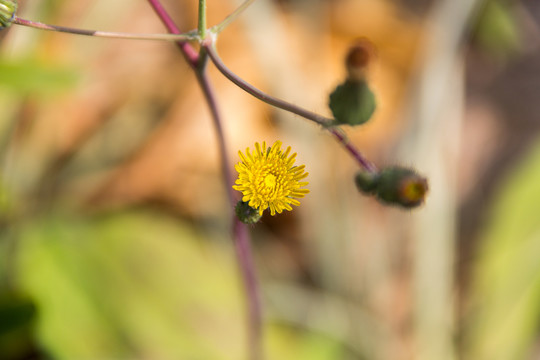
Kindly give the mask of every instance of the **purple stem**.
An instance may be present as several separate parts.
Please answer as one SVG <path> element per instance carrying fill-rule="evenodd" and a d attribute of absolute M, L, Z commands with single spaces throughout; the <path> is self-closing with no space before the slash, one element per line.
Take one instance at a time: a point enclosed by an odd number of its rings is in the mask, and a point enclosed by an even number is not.
<path fill-rule="evenodd" d="M 332 127 L 326 128 L 345 148 L 356 161 L 360 165 L 368 172 L 377 173 L 378 171 L 377 167 L 365 157 L 361 154 L 357 148 L 352 145 L 344 133 L 338 128 Z"/>
<path fill-rule="evenodd" d="M 249 303 L 248 309 L 249 313 L 248 319 L 249 323 L 249 359 L 254 360 L 258 360 L 263 358 L 262 353 L 262 313 L 260 295 L 256 276 L 254 270 L 250 236 L 247 226 L 235 217 L 234 222 L 235 250 L 242 269 L 243 280 L 248 297 Z"/>
<path fill-rule="evenodd" d="M 235 215 L 233 226 L 234 241 L 237 259 L 240 267 L 248 302 L 249 342 L 249 349 L 250 355 L 249 359 L 256 360 L 261 358 L 262 313 L 261 304 L 250 242 L 250 237 L 247 225 L 240 222 Z M 237 201 L 235 193 L 233 189 L 233 177 L 229 166 L 230 162 L 227 155 L 227 148 L 223 130 L 221 116 L 218 110 L 215 94 L 209 82 L 205 72 L 198 70 L 197 75 L 206 100 L 211 111 L 219 141 L 221 159 L 229 200 L 234 207 Z"/>
<path fill-rule="evenodd" d="M 167 12 L 164 8 L 159 0 L 148 0 L 150 4 L 153 8 L 156 13 L 162 21 L 170 33 L 175 34 L 181 34 L 181 32 Z M 197 52 L 188 42 L 184 41 L 177 41 L 177 45 L 178 45 L 187 61 L 192 68 L 196 68 L 199 60 L 199 56 Z"/>
<path fill-rule="evenodd" d="M 214 45 L 206 41 L 203 46 L 219 71 L 232 82 L 245 91 L 264 102 L 303 117 L 307 119 L 315 122 L 331 133 L 344 147 L 358 163 L 361 167 L 370 172 L 378 172 L 377 167 L 372 163 L 357 149 L 352 145 L 343 132 L 333 125 L 333 120 L 297 106 L 293 104 L 267 94 L 248 83 L 230 70 L 222 61 L 215 51 Z"/>
<path fill-rule="evenodd" d="M 233 229 L 235 249 L 246 293 L 248 310 L 249 340 L 249 359 L 257 360 L 262 358 L 261 336 L 262 332 L 262 315 L 260 298 L 250 242 L 250 236 L 247 226 L 235 218 Z M 207 59 L 204 53 L 201 58 L 188 43 L 179 41 L 177 44 L 196 74 L 199 83 L 211 112 L 219 143 L 223 171 L 229 200 L 232 206 L 236 205 L 237 198 L 232 188 L 233 178 L 229 166 L 230 165 L 221 117 L 217 104 L 215 93 L 210 83 L 204 66 L 199 66 Z M 159 0 L 148 0 L 171 33 L 181 33 L 162 6 Z"/>
<path fill-rule="evenodd" d="M 214 91 L 209 81 L 208 77 L 204 71 L 201 72 L 197 71 L 197 78 L 202 90 L 210 110 L 219 142 L 219 152 L 221 157 L 222 169 L 227 189 L 228 198 L 231 204 L 235 207 L 237 200 L 233 187 L 234 179 L 230 169 L 230 165 L 231 163 L 228 157 L 227 146 L 223 129 L 221 116 L 218 107 Z"/>

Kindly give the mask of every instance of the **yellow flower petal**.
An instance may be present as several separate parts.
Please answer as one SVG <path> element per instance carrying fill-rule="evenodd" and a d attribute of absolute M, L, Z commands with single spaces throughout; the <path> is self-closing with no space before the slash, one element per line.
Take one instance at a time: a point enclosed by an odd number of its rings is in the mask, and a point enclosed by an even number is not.
<path fill-rule="evenodd" d="M 310 190 L 300 188 L 309 184 L 306 182 L 299 182 L 309 175 L 304 172 L 305 166 L 294 166 L 297 154 L 289 155 L 292 149 L 288 146 L 284 153 L 281 149 L 282 142 L 276 141 L 271 147 L 267 147 L 266 142 L 262 142 L 262 147 L 259 143 L 255 143 L 255 150 L 252 154 L 249 148 L 246 148 L 245 155 L 239 150 L 240 162 L 234 166 L 239 175 L 232 188 L 243 193 L 242 201 L 246 202 L 261 214 L 269 207 L 271 215 L 287 210 L 292 210 L 292 205 L 301 205 L 297 198 L 303 198 Z"/>

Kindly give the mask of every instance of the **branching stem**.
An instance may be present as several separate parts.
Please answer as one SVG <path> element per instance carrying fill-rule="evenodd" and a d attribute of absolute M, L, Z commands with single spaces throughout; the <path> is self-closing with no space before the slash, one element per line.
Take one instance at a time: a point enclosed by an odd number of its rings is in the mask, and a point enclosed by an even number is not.
<path fill-rule="evenodd" d="M 303 117 L 320 125 L 334 136 L 350 154 L 355 159 L 357 163 L 367 171 L 372 172 L 378 172 L 377 167 L 371 162 L 357 149 L 350 142 L 343 131 L 337 127 L 333 126 L 334 120 L 305 109 L 293 104 L 265 93 L 248 83 L 230 70 L 223 62 L 217 53 L 214 44 L 210 42 L 203 42 L 203 46 L 211 59 L 220 72 L 232 82 L 245 91 L 264 102 L 276 107 Z"/>
<path fill-rule="evenodd" d="M 262 360 L 262 314 L 260 302 L 260 297 L 251 248 L 250 236 L 246 225 L 235 218 L 233 228 L 234 243 L 238 262 L 246 294 L 249 343 L 249 360 Z M 236 197 L 232 189 L 233 179 L 230 169 L 230 163 L 221 118 L 214 92 L 209 81 L 205 66 L 208 56 L 207 49 L 203 47 L 198 55 L 189 43 L 178 42 L 180 49 L 190 64 L 196 75 L 210 110 L 217 134 L 220 150 L 221 159 L 228 197 L 232 208 L 236 205 Z M 160 18 L 172 33 L 180 33 L 178 28 L 162 6 L 159 0 L 148 0 Z M 203 40 L 205 35 L 200 33 L 201 26 L 207 21 L 199 17 L 199 34 Z M 200 0 L 199 5 L 200 10 L 205 8 L 204 0 Z"/>
<path fill-rule="evenodd" d="M 164 8 L 159 0 L 148 0 L 148 1 L 158 16 L 164 24 L 170 33 L 175 34 L 180 34 L 181 32 L 167 12 Z M 196 50 L 188 42 L 180 40 L 177 44 L 189 65 L 194 69 L 198 67 L 199 56 Z"/>

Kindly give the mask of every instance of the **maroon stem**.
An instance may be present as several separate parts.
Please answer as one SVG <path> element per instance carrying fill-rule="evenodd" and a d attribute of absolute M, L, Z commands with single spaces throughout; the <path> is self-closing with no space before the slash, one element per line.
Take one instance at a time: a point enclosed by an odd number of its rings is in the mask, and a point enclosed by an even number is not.
<path fill-rule="evenodd" d="M 267 94 L 248 83 L 230 70 L 222 61 L 216 52 L 212 43 L 206 42 L 203 45 L 214 64 L 222 74 L 239 87 L 250 94 L 266 103 L 298 115 L 315 122 L 331 133 L 344 147 L 358 163 L 361 167 L 370 172 L 378 172 L 377 167 L 371 162 L 357 149 L 352 145 L 343 132 L 338 128 L 333 126 L 334 120 L 302 108 L 293 104 Z"/>
<path fill-rule="evenodd" d="M 247 299 L 249 334 L 249 359 L 258 360 L 262 358 L 262 315 L 260 298 L 250 242 L 250 236 L 247 226 L 235 218 L 233 225 L 233 229 L 235 249 L 245 289 Z M 217 104 L 215 93 L 210 83 L 204 66 L 207 56 L 204 50 L 200 55 L 196 53 L 192 46 L 185 42 L 179 41 L 177 43 L 196 75 L 210 110 L 218 138 L 223 172 L 227 189 L 228 196 L 231 206 L 235 207 L 237 199 L 232 188 L 233 180 L 229 165 L 232 164 L 229 160 L 221 116 Z M 148 0 L 169 31 L 176 34 L 181 32 L 162 6 L 159 0 Z"/>
<path fill-rule="evenodd" d="M 227 146 L 223 129 L 221 115 L 219 111 L 214 91 L 204 70 L 201 72 L 197 71 L 197 77 L 207 103 L 211 113 L 219 144 L 219 152 L 221 157 L 222 169 L 225 180 L 229 202 L 235 207 L 237 200 L 233 187 L 234 179 L 230 169 L 230 162 L 227 151 Z"/>
<path fill-rule="evenodd" d="M 235 216 L 234 221 L 234 235 L 236 240 L 235 245 L 236 254 L 241 266 L 243 279 L 249 303 L 248 310 L 249 331 L 248 335 L 249 347 L 249 359 L 254 360 L 259 360 L 263 358 L 262 343 L 262 314 L 260 294 L 258 288 L 258 284 L 255 272 L 251 247 L 250 234 L 248 230 L 247 225 L 241 222 Z"/>
<path fill-rule="evenodd" d="M 150 4 L 153 8 L 156 13 L 162 21 L 170 33 L 175 34 L 181 34 L 181 32 L 167 12 L 164 8 L 159 0 L 148 0 Z M 184 41 L 177 41 L 177 44 L 182 52 L 187 61 L 192 68 L 196 68 L 199 60 L 199 57 L 197 52 L 188 42 Z"/>
<path fill-rule="evenodd" d="M 378 171 L 377 167 L 370 161 L 355 147 L 350 142 L 344 133 L 338 128 L 332 127 L 326 128 L 345 148 L 356 161 L 360 165 L 368 172 L 377 173 Z"/>

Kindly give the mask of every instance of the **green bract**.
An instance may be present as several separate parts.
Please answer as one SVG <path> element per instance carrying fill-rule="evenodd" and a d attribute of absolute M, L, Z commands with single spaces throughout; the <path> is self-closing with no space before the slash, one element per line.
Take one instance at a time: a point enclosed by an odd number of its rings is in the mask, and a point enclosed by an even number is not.
<path fill-rule="evenodd" d="M 15 16 L 15 14 L 17 10 L 17 1 L 11 0 L 0 0 L 0 29 L 6 28 L 10 26 Z"/>
<path fill-rule="evenodd" d="M 258 209 L 255 209 L 249 206 L 248 202 L 239 201 L 235 208 L 235 212 L 240 221 L 246 224 L 254 224 L 258 222 L 262 217 L 260 214 Z"/>

